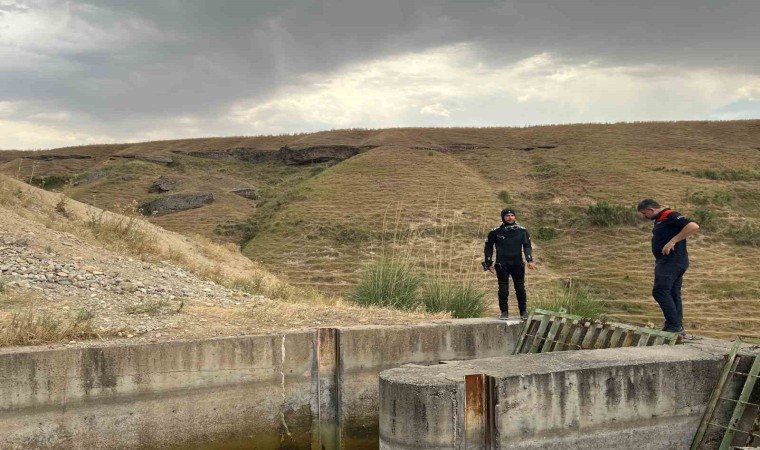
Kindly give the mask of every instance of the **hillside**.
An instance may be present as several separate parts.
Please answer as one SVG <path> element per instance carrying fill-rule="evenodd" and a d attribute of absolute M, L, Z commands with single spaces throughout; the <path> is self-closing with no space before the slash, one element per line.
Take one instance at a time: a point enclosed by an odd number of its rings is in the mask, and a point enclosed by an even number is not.
<path fill-rule="evenodd" d="M 375 308 L 358 308 L 307 290 L 293 288 L 228 246 L 217 245 L 199 236 L 188 237 L 161 229 L 136 216 L 113 214 L 80 203 L 61 195 L 41 190 L 0 175 L 0 346 L 54 343 L 77 344 L 82 341 L 125 340 L 151 341 L 258 333 L 360 323 L 391 324 L 416 322 L 434 316 Z"/>
<path fill-rule="evenodd" d="M 541 126 L 522 128 L 345 130 L 291 136 L 201 139 L 69 148 L 38 152 L 0 154 L 1 170 L 8 175 L 61 190 L 75 199 L 113 210 L 178 193 L 213 193 L 214 201 L 199 208 L 149 218 L 150 222 L 185 235 L 197 233 L 213 240 L 241 245 L 244 254 L 294 285 L 317 288 L 328 295 L 346 295 L 360 276 L 364 262 L 391 250 L 411 259 L 422 271 L 435 268 L 455 277 L 474 277 L 495 298 L 495 279 L 479 272 L 483 234 L 498 223 L 498 211 L 507 203 L 518 210 L 518 219 L 532 231 L 539 268 L 528 276 L 529 299 L 549 295 L 569 279 L 606 303 L 608 312 L 623 321 L 660 324 L 660 312 L 650 296 L 652 261 L 648 248 L 651 224 L 634 219 L 630 207 L 643 197 L 652 197 L 699 220 L 703 230 L 690 244 L 692 263 L 684 288 L 686 326 L 690 331 L 727 338 L 738 333 L 760 335 L 756 312 L 760 312 L 760 251 L 760 121 Z M 166 193 L 147 193 L 159 176 L 171 177 L 177 187 Z M 243 198 L 232 191 L 252 188 L 258 198 Z M 599 218 L 591 206 L 607 204 Z M 56 185 L 67 178 L 69 185 Z"/>

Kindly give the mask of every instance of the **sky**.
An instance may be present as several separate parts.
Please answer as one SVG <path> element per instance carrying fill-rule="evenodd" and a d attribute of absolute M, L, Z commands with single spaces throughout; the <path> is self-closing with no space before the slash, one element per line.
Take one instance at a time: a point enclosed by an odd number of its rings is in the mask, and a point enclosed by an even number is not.
<path fill-rule="evenodd" d="M 314 0 L 110 0 L 88 1 L 36 0 L 0 0 L 0 149 L 42 149 L 74 145 L 200 137 L 275 134 L 349 128 L 485 126 L 519 126 L 564 123 L 658 120 L 723 120 L 760 119 L 760 0 Z"/>

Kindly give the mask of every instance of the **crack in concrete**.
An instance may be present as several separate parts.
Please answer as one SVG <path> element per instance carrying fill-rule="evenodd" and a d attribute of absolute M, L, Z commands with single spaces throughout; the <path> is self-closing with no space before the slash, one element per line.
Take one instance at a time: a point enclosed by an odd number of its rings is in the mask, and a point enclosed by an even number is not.
<path fill-rule="evenodd" d="M 284 367 L 285 357 L 285 340 L 286 336 L 283 334 L 281 341 L 281 367 L 280 367 L 282 394 L 282 406 L 280 411 L 281 421 L 286 433 L 288 437 L 293 437 L 287 425 L 284 412 L 286 404 L 285 377 Z"/>

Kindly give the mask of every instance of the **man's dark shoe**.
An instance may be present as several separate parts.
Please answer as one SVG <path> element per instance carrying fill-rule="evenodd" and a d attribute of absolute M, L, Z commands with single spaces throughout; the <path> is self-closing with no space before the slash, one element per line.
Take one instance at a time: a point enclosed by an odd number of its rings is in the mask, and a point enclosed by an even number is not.
<path fill-rule="evenodd" d="M 520 319 L 525 321 L 526 320 L 528 319 L 528 315 L 526 314 L 521 314 Z"/>
<path fill-rule="evenodd" d="M 509 317 L 508 312 L 501 312 L 499 319 L 501 320 L 505 320 L 509 319 Z"/>

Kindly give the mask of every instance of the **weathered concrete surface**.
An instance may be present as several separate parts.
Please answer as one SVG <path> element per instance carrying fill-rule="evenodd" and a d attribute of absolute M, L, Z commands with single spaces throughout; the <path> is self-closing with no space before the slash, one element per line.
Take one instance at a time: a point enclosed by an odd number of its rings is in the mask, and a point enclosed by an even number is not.
<path fill-rule="evenodd" d="M 0 349 L 0 449 L 102 449 L 205 448 L 225 448 L 290 449 L 325 448 L 330 435 L 335 449 L 377 448 L 378 372 L 406 363 L 436 364 L 442 361 L 512 353 L 520 323 L 481 319 L 477 320 L 451 320 L 400 327 L 365 327 L 318 330 L 328 337 L 319 348 L 317 332 L 310 332 L 138 345 L 108 345 L 97 347 L 50 350 L 40 349 Z M 337 427 L 332 431 L 321 424 Z"/>
<path fill-rule="evenodd" d="M 378 377 L 382 371 L 408 363 L 424 365 L 437 365 L 442 361 L 464 360 L 500 356 L 511 354 L 518 340 L 522 322 L 481 319 L 443 320 L 430 324 L 413 327 L 401 326 L 340 329 L 339 347 L 341 354 L 340 378 L 341 420 L 344 439 L 365 440 L 378 440 L 378 422 L 377 407 L 379 400 Z"/>
<path fill-rule="evenodd" d="M 106 347 L 4 354 L 0 356 L 0 449 L 52 448 L 63 449 L 158 448 L 170 444 L 178 445 L 257 436 L 280 437 L 293 448 L 311 448 L 311 417 L 315 408 L 313 333 L 299 333 L 276 336 L 259 336 L 151 345 Z"/>
<path fill-rule="evenodd" d="M 464 376 L 470 374 L 484 374 L 494 379 L 493 422 L 494 448 L 527 449 L 608 448 L 625 449 L 680 449 L 689 447 L 724 360 L 725 352 L 685 345 L 674 347 L 665 346 L 519 355 L 462 362 L 436 367 L 403 367 L 383 372 L 380 377 L 380 449 L 445 449 L 486 448 L 470 441 L 465 448 L 464 393 Z"/>

